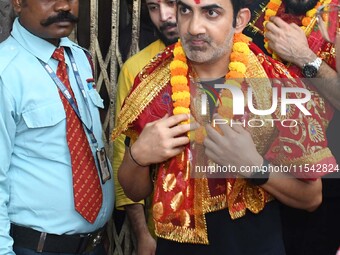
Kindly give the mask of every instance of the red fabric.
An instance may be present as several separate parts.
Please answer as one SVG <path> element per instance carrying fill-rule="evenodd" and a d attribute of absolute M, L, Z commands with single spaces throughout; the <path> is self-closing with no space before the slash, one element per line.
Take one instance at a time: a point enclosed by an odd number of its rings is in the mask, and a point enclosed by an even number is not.
<path fill-rule="evenodd" d="M 201 178 L 193 179 L 190 175 L 186 176 L 186 170 L 194 165 L 193 160 L 205 160 L 197 155 L 188 144 L 184 152 L 159 165 L 155 185 L 153 205 L 154 205 L 154 216 L 157 232 L 163 231 L 158 226 L 167 227 L 170 223 L 178 228 L 182 226 L 186 215 L 184 212 L 188 213 L 190 219 L 187 229 L 196 228 L 196 223 L 203 223 L 196 219 L 205 213 L 200 203 L 201 198 L 208 195 L 202 193 L 206 190 L 197 188 Z M 300 110 L 289 109 L 289 118 L 298 120 L 300 125 L 307 128 L 300 128 L 298 133 L 289 128 L 285 128 L 277 122 L 277 136 L 265 156 L 273 165 L 298 165 L 306 162 L 310 168 L 320 165 L 336 165 L 335 160 L 327 150 L 320 159 L 314 158 L 315 153 L 326 150 L 327 143 L 325 139 L 319 140 L 314 134 L 315 129 L 325 138 L 325 128 L 321 124 L 329 120 L 329 116 L 318 112 L 318 94 L 313 94 L 309 110 L 313 116 L 300 116 Z M 223 194 L 227 194 L 226 201 L 229 212 L 235 218 L 242 217 L 245 209 L 254 209 L 246 206 L 245 199 L 255 194 L 255 198 L 268 196 L 266 192 L 259 188 L 249 186 L 244 179 L 238 178 L 216 179 L 208 178 L 207 182 L 209 195 L 216 197 Z M 307 88 L 296 75 L 287 71 L 283 64 L 268 57 L 254 44 L 250 43 L 250 49 L 257 56 L 274 88 L 288 87 Z M 168 83 L 153 99 L 149 104 L 144 107 L 137 120 L 130 124 L 130 128 L 139 134 L 148 123 L 161 118 L 167 113 L 172 114 L 173 103 L 165 100 L 171 93 L 171 87 Z M 159 58 L 144 70 L 143 74 L 150 75 L 158 68 L 162 68 L 161 64 L 173 57 L 171 46 L 161 53 Z M 315 179 L 327 173 L 318 171 L 296 172 L 292 168 L 290 173 L 298 178 Z M 137 76 L 131 93 L 140 85 L 144 76 Z M 273 113 L 273 119 L 281 119 L 281 113 Z M 172 188 L 169 180 L 176 179 L 176 185 Z M 284 149 L 288 147 L 291 148 L 291 153 Z M 260 203 L 267 199 L 255 200 Z M 288 141 L 298 141 L 296 144 Z M 297 98 L 293 94 L 290 98 Z M 262 210 L 259 205 L 256 209 Z M 288 79 L 291 75 L 294 79 Z M 167 190 L 163 187 L 171 187 Z"/>
<path fill-rule="evenodd" d="M 325 102 L 321 103 L 320 96 L 314 88 L 315 87 L 303 83 L 308 81 L 307 79 L 301 80 L 298 75 L 291 71 L 289 73 L 294 79 L 288 79 L 288 73 L 282 72 L 285 68 L 283 64 L 268 57 L 254 44 L 250 43 L 250 48 L 255 54 L 262 59 L 261 63 L 267 74 L 272 80 L 272 86 L 277 88 L 284 87 L 308 88 L 312 93 L 311 98 L 313 105 L 309 110 L 313 116 L 299 117 L 301 111 L 291 111 L 288 119 L 296 119 L 300 121 L 299 126 L 303 125 L 309 129 L 305 131 L 301 130 L 297 133 L 292 132 L 292 130 L 283 126 L 276 122 L 276 126 L 279 132 L 271 147 L 265 155 L 266 159 L 275 165 L 280 165 L 282 159 L 293 164 L 297 164 L 297 168 L 291 168 L 289 172 L 297 178 L 310 179 L 318 178 L 326 174 L 334 171 L 334 167 L 328 171 L 320 171 L 320 167 L 331 166 L 336 166 L 335 158 L 330 154 L 320 160 L 316 159 L 309 163 L 305 170 L 303 165 L 295 163 L 307 156 L 312 157 L 312 152 L 315 153 L 327 147 L 326 132 L 325 128 L 322 124 L 329 123 L 333 115 L 334 110 L 330 105 Z M 295 146 L 291 143 L 285 142 L 290 139 L 299 141 L 300 145 L 296 144 Z M 283 116 L 277 113 L 273 113 L 273 119 L 279 119 Z M 300 133 L 308 131 L 305 139 L 301 140 L 302 134 Z M 327 112 L 322 112 L 320 105 L 325 105 Z M 286 145 L 291 147 L 291 152 L 285 150 Z M 279 82 L 275 82 L 276 78 L 280 79 Z M 316 136 L 320 134 L 321 140 Z M 290 96 L 292 99 L 297 97 Z"/>
<path fill-rule="evenodd" d="M 75 208 L 85 219 L 93 224 L 96 219 L 102 204 L 102 194 L 101 187 L 94 159 L 83 127 L 81 122 L 63 94 L 59 91 L 60 96 L 66 113 L 66 126 L 67 130 L 66 133 L 67 141 L 71 156 L 73 184 L 74 198 Z M 75 101 L 75 98 L 68 79 L 67 68 L 64 57 L 64 48 L 61 47 L 56 49 L 52 56 L 55 59 L 59 61 L 57 71 L 57 75 L 69 91 Z"/>

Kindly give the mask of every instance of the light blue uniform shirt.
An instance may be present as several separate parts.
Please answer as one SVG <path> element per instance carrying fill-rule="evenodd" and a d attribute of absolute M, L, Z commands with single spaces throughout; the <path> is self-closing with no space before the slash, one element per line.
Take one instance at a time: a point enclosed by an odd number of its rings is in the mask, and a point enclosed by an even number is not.
<path fill-rule="evenodd" d="M 51 57 L 56 47 L 50 43 L 32 34 L 22 27 L 16 18 L 11 35 L 7 40 L 0 44 L 0 251 L 1 255 L 13 254 L 12 247 L 13 241 L 9 234 L 10 222 L 35 229 L 42 232 L 61 234 L 90 233 L 103 226 L 111 216 L 114 204 L 113 183 L 112 178 L 102 186 L 103 196 L 103 205 L 94 224 L 87 222 L 74 208 L 72 177 L 70 155 L 66 139 L 66 118 L 65 111 L 56 86 L 54 82 L 37 58 L 48 64 L 56 72 L 58 62 Z M 88 112 L 84 99 L 76 82 L 67 53 L 65 57 L 70 81 L 83 122 L 89 127 L 93 126 L 93 131 L 98 142 L 98 147 L 103 148 L 102 135 L 102 129 L 99 115 L 98 107 L 103 107 L 103 102 L 96 90 L 87 85 L 86 80 L 93 77 L 90 65 L 83 49 L 66 38 L 62 38 L 59 45 L 69 47 L 72 51 L 86 92 L 90 108 Z M 96 146 L 90 142 L 91 148 L 95 156 Z M 90 110 L 92 121 L 89 115 Z"/>

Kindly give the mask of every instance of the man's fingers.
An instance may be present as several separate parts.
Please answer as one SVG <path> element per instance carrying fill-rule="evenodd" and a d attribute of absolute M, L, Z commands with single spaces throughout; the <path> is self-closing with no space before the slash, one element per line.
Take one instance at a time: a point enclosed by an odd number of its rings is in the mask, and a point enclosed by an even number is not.
<path fill-rule="evenodd" d="M 170 153 L 171 153 L 171 156 L 169 158 L 173 157 L 181 153 L 185 148 L 185 146 L 179 146 L 181 147 L 177 147 L 173 149 L 172 149 Z"/>
<path fill-rule="evenodd" d="M 165 119 L 161 119 L 165 121 L 166 121 L 166 126 L 169 127 L 169 128 L 179 124 L 180 123 L 186 121 L 190 118 L 190 115 L 188 114 L 175 114 L 177 115 L 173 115 Z"/>
<path fill-rule="evenodd" d="M 167 112 L 161 119 L 163 120 L 168 118 L 169 116 L 169 114 Z"/>
<path fill-rule="evenodd" d="M 279 17 L 275 16 L 271 16 L 270 18 L 270 22 L 267 23 L 267 27 L 270 23 L 271 22 L 275 24 L 273 25 L 275 25 L 279 28 L 284 28 L 290 25 L 287 23 Z"/>
<path fill-rule="evenodd" d="M 210 148 L 206 148 L 205 151 L 205 155 L 211 160 L 216 163 L 217 159 L 217 158 L 215 154 Z"/>
<path fill-rule="evenodd" d="M 294 23 L 290 23 L 292 24 L 289 24 L 291 29 L 293 29 L 300 30 L 304 33 L 301 27 Z"/>
<path fill-rule="evenodd" d="M 216 144 L 220 144 L 223 136 L 225 138 L 228 138 L 223 141 L 228 141 L 228 139 L 234 137 L 236 134 L 234 130 L 227 124 L 223 124 L 219 125 L 216 126 L 222 130 L 223 134 L 222 136 L 215 128 L 214 129 L 211 125 L 207 125 L 205 126 L 207 134 L 207 137 L 212 140 L 212 142 Z"/>
<path fill-rule="evenodd" d="M 234 131 L 230 125 L 229 125 L 227 121 L 226 120 L 224 124 L 224 122 L 218 123 L 215 122 L 215 123 L 222 131 L 224 135 L 224 136 L 228 137 L 233 136 L 235 135 Z M 224 120 L 223 119 L 223 117 L 218 114 L 214 114 L 214 119 Z"/>
<path fill-rule="evenodd" d="M 182 137 L 177 137 L 172 140 L 172 148 L 180 147 L 184 146 L 189 143 L 189 138 L 186 136 L 180 136 Z"/>
<path fill-rule="evenodd" d="M 205 140 L 204 138 L 204 142 L 205 150 L 208 151 L 212 152 L 213 151 L 217 151 L 218 149 L 218 147 L 215 142 L 208 137 Z"/>
<path fill-rule="evenodd" d="M 170 128 L 169 136 L 175 137 L 196 129 L 200 126 L 199 123 L 195 122 L 193 123 L 192 123 L 176 125 Z"/>
<path fill-rule="evenodd" d="M 182 135 L 183 135 L 188 132 L 197 128 L 191 124 L 182 124 L 173 127 L 169 129 L 169 135 L 172 137 L 176 137 Z"/>
<path fill-rule="evenodd" d="M 191 131 L 196 129 L 200 127 L 200 124 L 197 122 L 191 122 L 190 125 L 190 129 Z"/>
<path fill-rule="evenodd" d="M 245 132 L 249 132 L 243 127 L 243 123 L 239 122 L 235 122 L 232 126 L 231 128 L 236 132 L 239 134 L 244 134 Z"/>
<path fill-rule="evenodd" d="M 264 37 L 268 39 L 269 41 L 273 41 L 275 38 L 275 34 L 273 32 L 269 31 L 267 31 L 266 33 L 265 31 Z"/>
<path fill-rule="evenodd" d="M 266 25 L 266 29 L 269 30 L 265 33 L 265 37 L 269 39 L 269 37 L 273 37 L 274 36 L 280 32 L 281 28 L 279 28 L 276 24 L 272 22 L 268 22 Z"/>
<path fill-rule="evenodd" d="M 220 141 L 221 136 L 211 125 L 207 124 L 205 127 L 207 135 L 207 137 L 213 141 L 214 143 L 218 143 L 216 142 Z"/>

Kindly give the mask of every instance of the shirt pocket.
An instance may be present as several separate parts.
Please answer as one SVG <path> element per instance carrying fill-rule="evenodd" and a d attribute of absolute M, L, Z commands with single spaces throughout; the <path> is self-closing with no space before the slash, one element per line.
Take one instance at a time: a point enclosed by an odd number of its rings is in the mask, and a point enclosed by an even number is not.
<path fill-rule="evenodd" d="M 30 110 L 23 113 L 23 118 L 28 128 L 41 128 L 54 126 L 66 118 L 66 114 L 64 109 L 62 105 L 58 102 Z"/>
<path fill-rule="evenodd" d="M 60 157 L 64 157 L 65 154 L 69 153 L 66 138 L 66 114 L 63 106 L 61 102 L 54 102 L 47 105 L 37 107 L 33 109 L 24 112 L 22 115 L 26 127 L 22 134 L 23 137 L 21 147 L 24 148 L 24 154 L 33 157 L 54 159 Z"/>
<path fill-rule="evenodd" d="M 99 108 L 104 108 L 103 100 L 99 94 L 95 89 L 92 89 L 88 91 L 88 94 L 93 104 Z"/>

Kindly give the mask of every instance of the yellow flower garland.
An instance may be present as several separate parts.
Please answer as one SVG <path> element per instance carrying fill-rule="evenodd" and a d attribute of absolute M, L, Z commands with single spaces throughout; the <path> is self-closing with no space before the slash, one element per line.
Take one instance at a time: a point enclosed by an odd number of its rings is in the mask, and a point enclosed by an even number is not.
<path fill-rule="evenodd" d="M 264 29 L 264 32 L 268 31 L 265 29 L 266 25 L 271 17 L 276 15 L 283 1 L 279 0 L 270 0 L 266 7 L 263 25 Z M 327 4 L 331 2 L 331 0 L 320 0 L 314 7 L 314 8 L 306 12 L 305 16 L 302 20 L 302 24 L 301 28 L 305 31 L 311 22 L 317 11 L 318 7 L 322 5 L 323 4 Z M 273 58 L 277 58 L 276 54 L 269 48 L 268 43 L 268 39 L 264 38 L 264 46 L 268 52 L 268 53 L 272 54 Z"/>
<path fill-rule="evenodd" d="M 188 70 L 187 59 L 182 47 L 180 40 L 175 44 L 174 53 L 174 58 L 170 64 L 171 79 L 170 83 L 172 87 L 172 98 L 174 105 L 173 114 L 190 113 L 190 91 L 188 79 Z M 241 33 L 234 35 L 232 51 L 230 58 L 229 71 L 224 78 L 228 79 L 228 84 L 241 87 L 240 81 L 230 80 L 231 79 L 243 79 L 247 70 L 248 58 L 250 51 L 248 46 L 249 38 Z M 232 108 L 232 95 L 229 90 L 221 90 L 221 103 L 218 107 L 217 111 L 220 115 L 228 120 L 233 119 Z M 199 143 L 203 142 L 205 135 L 205 130 L 202 126 L 196 130 L 194 139 Z"/>

